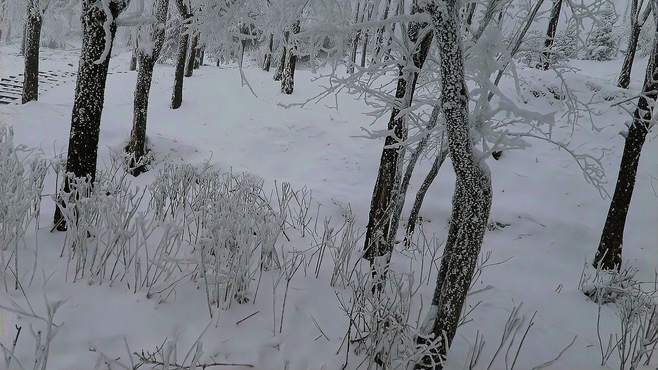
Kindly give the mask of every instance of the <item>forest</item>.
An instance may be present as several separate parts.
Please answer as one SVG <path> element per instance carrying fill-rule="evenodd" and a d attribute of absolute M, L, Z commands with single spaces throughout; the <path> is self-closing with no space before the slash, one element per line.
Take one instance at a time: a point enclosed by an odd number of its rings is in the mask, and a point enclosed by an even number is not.
<path fill-rule="evenodd" d="M 0 370 L 167 370 L 254 369 L 273 370 L 426 369 L 466 370 L 614 369 L 658 369 L 658 191 L 658 0 L 0 0 Z"/>

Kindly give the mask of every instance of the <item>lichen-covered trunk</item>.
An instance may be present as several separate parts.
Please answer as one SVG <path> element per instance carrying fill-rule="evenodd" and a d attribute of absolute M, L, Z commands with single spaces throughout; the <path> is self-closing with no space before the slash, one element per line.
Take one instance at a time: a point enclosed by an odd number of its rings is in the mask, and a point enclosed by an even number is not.
<path fill-rule="evenodd" d="M 183 89 L 185 66 L 187 52 L 189 40 L 189 34 L 188 34 L 182 30 L 180 37 L 175 70 L 174 84 L 171 102 L 171 109 L 178 109 L 182 103 Z"/>
<path fill-rule="evenodd" d="M 288 95 L 292 94 L 294 89 L 294 76 L 296 67 L 297 55 L 297 47 L 293 45 L 289 47 L 288 54 L 282 76 L 281 92 Z M 300 21 L 296 21 L 293 25 L 291 31 L 295 35 L 300 32 Z"/>
<path fill-rule="evenodd" d="M 198 34 L 194 34 L 192 37 L 189 49 L 187 56 L 185 68 L 185 72 L 184 77 L 191 77 L 193 74 L 195 60 L 196 56 L 198 40 Z"/>
<path fill-rule="evenodd" d="M 24 55 L 24 77 L 22 95 L 22 104 L 29 102 L 38 100 L 39 70 L 39 60 L 40 38 L 42 22 L 41 12 L 37 5 L 36 9 L 28 9 L 28 14 L 26 18 L 27 25 L 26 28 L 26 37 Z"/>
<path fill-rule="evenodd" d="M 628 88 L 630 81 L 633 64 L 637 48 L 639 37 L 641 31 L 641 27 L 637 23 L 633 23 L 631 32 L 629 36 L 629 39 L 627 48 L 620 75 L 618 81 L 618 87 L 623 88 Z"/>
<path fill-rule="evenodd" d="M 542 62 L 540 66 L 542 70 L 549 70 L 552 52 L 551 50 L 554 43 L 562 5 L 562 0 L 553 0 L 553 5 L 551 9 L 544 47 L 543 58 Z"/>
<path fill-rule="evenodd" d="M 110 20 L 107 13 L 94 0 L 83 0 L 81 16 L 82 24 L 82 41 L 73 108 L 66 166 L 66 173 L 71 173 L 76 177 L 89 177 L 93 184 L 96 174 L 97 156 L 101 117 L 104 104 L 104 93 L 112 46 L 116 30 L 116 18 L 121 12 L 125 3 L 121 2 L 109 2 Z M 57 230 L 64 230 L 66 226 L 60 210 L 57 206 L 54 221 Z M 64 193 L 70 192 L 69 182 L 67 177 L 64 182 Z M 106 26 L 110 33 L 106 35 Z"/>
<path fill-rule="evenodd" d="M 421 208 L 427 192 L 438 174 L 438 172 L 448 155 L 447 146 L 442 146 L 437 154 L 430 170 L 423 181 L 416 195 L 407 223 L 405 235 L 405 245 L 410 245 L 415 228 L 417 223 Z"/>
<path fill-rule="evenodd" d="M 437 45 L 440 51 L 441 93 L 441 104 L 445 121 L 449 152 L 451 157 L 456 178 L 451 224 L 432 303 L 436 311 L 430 335 L 434 338 L 443 338 L 435 352 L 421 360 L 417 367 L 440 369 L 449 349 L 456 332 L 463 305 L 466 298 L 483 240 L 491 206 L 491 182 L 488 169 L 480 153 L 474 148 L 469 121 L 468 93 L 464 75 L 464 65 L 458 13 L 457 0 L 442 0 L 426 4 L 426 12 L 430 15 Z M 419 337 L 420 343 L 425 339 Z"/>
<path fill-rule="evenodd" d="M 418 76 L 418 72 L 406 72 L 404 68 L 401 66 L 395 95 L 401 105 L 393 107 L 388 124 L 388 132 L 393 133 L 386 136 L 372 198 L 364 245 L 364 256 L 373 266 L 376 259 L 383 256 L 389 258 L 393 248 L 388 242 L 392 216 L 395 208 L 396 193 L 400 184 L 400 174 L 401 166 L 404 155 L 404 143 L 407 137 L 407 125 L 406 118 L 399 116 L 401 111 L 411 105 Z M 408 36 L 412 43 L 417 44 L 412 59 L 417 70 L 421 70 L 428 54 L 432 39 L 432 32 L 425 33 L 423 39 L 418 43 L 421 30 L 425 25 L 418 23 L 411 23 L 408 30 Z"/>
<path fill-rule="evenodd" d="M 267 50 L 264 56 L 263 63 L 263 70 L 268 72 L 270 71 L 271 63 L 273 48 L 273 34 L 270 34 L 269 37 Z"/>
<path fill-rule="evenodd" d="M 634 115 L 633 122 L 629 128 L 625 138 L 625 143 L 615 188 L 595 258 L 593 263 L 595 267 L 607 270 L 619 269 L 622 261 L 622 252 L 624 232 L 626 219 L 630 205 L 635 183 L 637 170 L 643 145 L 651 125 L 651 121 L 655 104 L 658 97 L 658 37 L 656 36 L 651 57 L 648 65 L 642 93 L 639 99 Z"/>
<path fill-rule="evenodd" d="M 281 47 L 282 51 L 281 58 L 280 56 L 279 62 L 273 76 L 273 80 L 276 81 L 281 81 L 283 74 L 284 67 L 286 63 L 287 51 L 287 44 L 289 36 L 289 35 L 288 31 L 284 31 L 284 39 Z"/>

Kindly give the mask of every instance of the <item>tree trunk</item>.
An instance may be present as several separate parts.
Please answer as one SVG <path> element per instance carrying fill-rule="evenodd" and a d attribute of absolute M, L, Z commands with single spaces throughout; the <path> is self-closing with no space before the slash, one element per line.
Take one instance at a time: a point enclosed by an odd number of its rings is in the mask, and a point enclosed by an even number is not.
<path fill-rule="evenodd" d="M 406 72 L 401 65 L 396 91 L 396 97 L 402 106 L 393 107 L 388 125 L 388 131 L 394 134 L 386 136 L 370 207 L 369 217 L 364 246 L 364 256 L 373 266 L 377 257 L 390 256 L 393 246 L 388 244 L 391 219 L 395 205 L 393 204 L 400 178 L 400 169 L 404 154 L 404 142 L 407 137 L 407 123 L 405 117 L 399 117 L 401 109 L 405 109 L 411 105 L 418 76 L 418 72 Z M 423 65 L 428 54 L 432 39 L 432 33 L 428 31 L 418 45 L 418 37 L 424 25 L 417 23 L 409 24 L 408 35 L 410 41 L 417 45 L 413 57 L 413 63 L 418 70 L 422 69 Z M 412 13 L 420 10 L 413 8 Z"/>
<path fill-rule="evenodd" d="M 467 7 L 466 14 L 466 24 L 469 28 L 472 24 L 477 4 L 474 0 L 473 2 L 469 3 Z"/>
<path fill-rule="evenodd" d="M 447 147 L 441 148 L 437 154 L 430 170 L 426 176 L 417 193 L 415 199 L 407 224 L 405 236 L 405 245 L 410 245 L 415 229 L 425 196 L 431 185 L 437 176 L 438 172 L 448 155 Z"/>
<path fill-rule="evenodd" d="M 268 44 L 268 48 L 265 54 L 263 62 L 263 70 L 269 72 L 270 70 L 272 56 L 273 48 L 273 34 L 270 34 L 269 37 Z"/>
<path fill-rule="evenodd" d="M 553 0 L 553 4 L 550 15 L 549 20 L 546 36 L 543 55 L 543 60 L 540 66 L 542 70 L 546 70 L 550 67 L 551 51 L 554 41 L 561 10 L 562 0 Z"/>
<path fill-rule="evenodd" d="M 166 24 L 169 2 L 169 0 L 157 0 L 153 5 L 153 14 L 157 22 L 151 28 L 151 38 L 154 45 L 150 51 L 141 51 L 139 54 L 139 67 L 134 96 L 133 125 L 129 142 L 126 148 L 126 152 L 131 155 L 130 172 L 133 176 L 137 176 L 146 170 L 144 159 L 147 150 L 146 145 L 146 133 L 149 93 L 152 81 L 153 70 L 165 40 L 165 29 L 162 25 Z"/>
<path fill-rule="evenodd" d="M 630 81 L 632 69 L 637 47 L 638 42 L 642 27 L 650 15 L 652 6 L 648 3 L 641 17 L 638 13 L 639 9 L 637 9 L 638 5 L 637 0 L 632 3 L 633 7 L 631 16 L 634 18 L 631 21 L 631 31 L 625 56 L 618 82 L 618 87 L 623 88 L 628 88 Z"/>
<path fill-rule="evenodd" d="M 39 70 L 39 59 L 40 37 L 42 22 L 41 10 L 37 2 L 34 6 L 28 6 L 28 13 L 26 19 L 27 26 L 26 29 L 26 38 L 24 56 L 24 77 L 22 95 L 22 103 L 24 104 L 30 101 L 34 101 L 38 100 Z"/>
<path fill-rule="evenodd" d="M 352 47 L 350 59 L 351 62 L 349 64 L 347 70 L 348 73 L 354 73 L 354 66 L 356 63 L 356 57 L 358 46 L 359 38 L 360 40 L 361 29 L 358 29 L 352 41 Z M 359 21 L 359 16 L 361 4 L 361 1 L 359 0 L 357 6 L 354 21 L 355 26 Z M 365 12 L 366 3 L 364 3 L 364 8 L 363 12 Z"/>
<path fill-rule="evenodd" d="M 436 310 L 431 334 L 433 338 L 444 338 L 430 356 L 426 356 L 416 367 L 440 369 L 454 338 L 459 320 L 479 255 L 489 216 L 492 195 L 489 171 L 480 153 L 474 149 L 469 120 L 468 93 L 464 75 L 464 65 L 461 40 L 459 30 L 457 0 L 440 0 L 426 5 L 426 12 L 431 15 L 437 45 L 440 49 L 441 93 L 441 105 L 445 121 L 449 150 L 456 178 L 451 224 L 432 303 Z M 426 339 L 419 336 L 418 340 L 422 343 Z"/>
<path fill-rule="evenodd" d="M 199 65 L 202 66 L 204 65 L 205 53 L 205 47 L 203 47 L 200 49 L 199 58 Z"/>
<path fill-rule="evenodd" d="M 286 63 L 287 51 L 287 44 L 289 36 L 289 35 L 288 31 L 284 31 L 284 36 L 283 45 L 281 46 L 282 50 L 282 54 L 279 60 L 279 62 L 276 70 L 273 76 L 273 80 L 276 81 L 281 81 L 283 74 L 284 67 Z"/>
<path fill-rule="evenodd" d="M 190 44 L 189 51 L 187 57 L 184 76 L 186 77 L 190 77 L 193 75 L 193 71 L 194 67 L 196 51 L 198 42 L 198 34 L 194 34 L 192 37 L 191 46 Z"/>
<path fill-rule="evenodd" d="M 375 51 L 373 56 L 371 60 L 371 64 L 378 60 L 379 60 L 382 46 L 383 42 L 384 33 L 386 29 L 386 26 L 383 26 L 378 29 L 375 45 Z M 389 13 L 390 10 L 391 0 L 386 0 L 386 2 L 382 18 L 382 21 L 387 21 Z"/>
<path fill-rule="evenodd" d="M 364 40 L 363 40 L 361 56 L 360 65 L 363 69 L 365 66 L 366 58 L 367 54 L 367 50 L 369 42 L 369 36 L 370 32 L 367 28 L 364 32 Z M 372 13 L 374 8 L 374 4 L 370 3 L 370 7 L 367 12 L 367 17 L 366 21 L 369 22 L 371 19 Z"/>
<path fill-rule="evenodd" d="M 124 8 L 125 2 L 109 2 L 109 8 L 112 19 L 108 20 L 108 16 L 104 10 L 95 5 L 95 0 L 82 0 L 82 44 L 75 93 L 66 167 L 66 173 L 71 173 L 76 177 L 89 177 L 93 184 L 96 174 L 97 156 L 101 117 L 104 104 L 104 93 L 111 52 L 113 42 L 117 26 L 115 20 Z M 55 227 L 63 231 L 66 227 L 61 210 L 57 206 L 54 219 Z M 70 189 L 68 176 L 64 182 L 64 193 L 68 193 Z M 106 24 L 109 20 L 109 34 L 106 35 Z"/>
<path fill-rule="evenodd" d="M 639 99 L 632 124 L 629 128 L 625 138 L 625 143 L 614 193 L 611 202 L 594 262 L 594 266 L 607 270 L 619 269 L 622 261 L 622 252 L 625 223 L 635 184 L 637 170 L 643 145 L 650 128 L 654 105 L 658 96 L 658 36 L 655 41 L 650 61 L 648 65 L 642 93 Z"/>
<path fill-rule="evenodd" d="M 137 50 L 133 48 L 129 66 L 129 71 L 136 71 L 137 67 Z"/>
<path fill-rule="evenodd" d="M 296 46 L 293 45 L 289 47 L 288 54 L 282 76 L 281 92 L 288 95 L 292 94 L 294 87 L 294 77 L 296 66 L 297 54 L 296 56 L 297 50 Z M 291 30 L 294 36 L 300 32 L 300 21 L 296 21 L 293 25 Z"/>
<path fill-rule="evenodd" d="M 182 102 L 184 75 L 186 58 L 189 40 L 189 34 L 185 33 L 181 31 L 177 56 L 177 61 L 175 69 L 175 77 L 172 97 L 171 104 L 171 109 L 177 109 L 181 106 Z"/>
<path fill-rule="evenodd" d="M 436 127 L 440 110 L 439 106 L 435 105 L 428 123 L 425 128 L 426 132 L 424 136 L 419 142 L 410 157 L 404 172 L 401 183 L 398 190 L 394 195 L 394 210 L 391 219 L 391 225 L 387 243 L 392 246 L 394 245 L 401 216 L 405 203 L 407 190 L 416 164 L 428 144 L 432 134 L 433 129 Z"/>

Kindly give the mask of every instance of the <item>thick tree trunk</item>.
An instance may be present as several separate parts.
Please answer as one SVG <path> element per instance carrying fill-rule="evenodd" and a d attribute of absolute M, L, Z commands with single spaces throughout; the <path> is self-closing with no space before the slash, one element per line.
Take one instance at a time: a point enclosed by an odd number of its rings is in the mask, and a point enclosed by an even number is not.
<path fill-rule="evenodd" d="M 405 117 L 398 117 L 401 109 L 408 108 L 411 104 L 418 76 L 417 72 L 413 73 L 405 72 L 401 65 L 396 91 L 396 98 L 400 101 L 401 106 L 393 108 L 391 114 L 388 125 L 388 131 L 393 134 L 386 136 L 370 207 L 369 217 L 364 246 L 364 257 L 373 265 L 378 257 L 389 256 L 394 246 L 388 244 L 391 218 L 395 208 L 394 199 L 399 186 L 401 165 L 404 155 L 404 142 L 407 137 L 407 123 Z M 419 38 L 424 25 L 417 23 L 409 24 L 408 37 L 417 46 L 413 56 L 413 63 L 418 70 L 422 69 L 423 65 L 428 54 L 432 39 L 432 32 L 426 32 L 418 45 Z M 413 12 L 419 11 L 415 8 Z"/>
<path fill-rule="evenodd" d="M 417 223 L 421 208 L 427 192 L 438 174 L 438 172 L 448 155 L 447 147 L 440 149 L 436 156 L 431 168 L 421 185 L 416 195 L 415 199 L 407 224 L 405 236 L 405 245 L 410 245 L 415 228 Z"/>
<path fill-rule="evenodd" d="M 187 56 L 184 77 L 192 77 L 193 73 L 194 66 L 196 54 L 198 41 L 198 34 L 193 34 L 192 39 Z"/>
<path fill-rule="evenodd" d="M 265 54 L 263 62 L 263 70 L 268 72 L 270 71 L 271 63 L 273 48 L 273 34 L 270 34 L 269 37 L 268 44 L 268 48 Z"/>
<path fill-rule="evenodd" d="M 553 0 L 553 4 L 550 15 L 549 20 L 546 36 L 543 55 L 543 60 L 540 65 L 541 69 L 546 70 L 550 67 L 550 62 L 552 53 L 551 50 L 554 43 L 557 26 L 559 22 L 560 12 L 561 12 L 562 0 Z"/>
<path fill-rule="evenodd" d="M 130 172 L 133 176 L 137 176 L 145 171 L 144 156 L 147 150 L 146 145 L 146 134 L 149 93 L 151 86 L 154 66 L 159 56 L 165 40 L 165 28 L 163 27 L 166 23 L 169 3 L 169 0 L 157 0 L 153 5 L 153 14 L 157 23 L 151 27 L 151 37 L 153 45 L 150 51 L 141 51 L 139 54 L 139 67 L 134 96 L 133 125 L 129 142 L 126 148 L 126 152 L 131 155 Z"/>
<path fill-rule="evenodd" d="M 626 135 L 624 148 L 615 189 L 609 209 L 596 255 L 593 263 L 595 267 L 607 270 L 619 269 L 622 261 L 622 252 L 624 232 L 626 219 L 630 205 L 635 183 L 637 170 L 643 145 L 650 128 L 654 105 L 658 96 L 658 37 L 657 36 L 650 60 L 648 65 L 642 93 L 639 99 L 634 115 L 634 119 Z"/>
<path fill-rule="evenodd" d="M 289 35 L 288 31 L 284 31 L 284 39 L 281 47 L 282 49 L 282 54 L 279 60 L 279 62 L 273 76 L 273 80 L 276 81 L 281 81 L 283 74 L 284 67 L 286 63 L 287 51 L 287 46 Z"/>
<path fill-rule="evenodd" d="M 296 46 L 293 45 L 289 47 L 288 54 L 282 76 L 281 92 L 288 95 L 292 94 L 294 87 L 294 76 L 296 67 L 297 55 L 296 56 L 297 50 Z M 291 31 L 293 35 L 299 34 L 300 30 L 300 21 L 296 21 L 293 25 Z"/>
<path fill-rule="evenodd" d="M 474 148 L 469 121 L 468 93 L 464 75 L 464 66 L 461 40 L 459 30 L 457 0 L 441 0 L 426 5 L 426 12 L 431 15 L 437 45 L 440 49 L 441 93 L 441 105 L 445 121 L 449 150 L 456 178 L 451 224 L 432 303 L 436 310 L 431 334 L 432 338 L 444 338 L 435 352 L 423 359 L 416 367 L 440 369 L 449 349 L 456 332 L 463 305 L 465 301 L 478 258 L 485 232 L 491 205 L 491 182 L 487 165 Z M 425 338 L 419 337 L 419 342 L 423 342 Z"/>
<path fill-rule="evenodd" d="M 22 95 L 22 103 L 24 104 L 30 101 L 34 101 L 38 100 L 39 70 L 39 60 L 40 38 L 42 21 L 41 11 L 36 3 L 36 9 L 28 7 L 28 14 L 26 18 L 27 25 L 26 30 L 26 40 L 24 56 L 24 77 Z"/>
<path fill-rule="evenodd" d="M 125 6 L 124 2 L 109 2 L 109 9 L 112 17 L 109 21 L 109 34 L 106 34 L 106 25 L 108 14 L 92 0 L 83 0 L 81 17 L 82 21 L 82 44 L 76 85 L 66 166 L 66 173 L 71 173 L 76 177 L 89 177 L 93 184 L 96 172 L 98 144 L 102 111 L 104 104 L 104 93 L 111 52 L 113 42 L 116 31 L 116 19 Z M 57 230 L 64 230 L 66 227 L 61 210 L 57 206 L 54 221 Z M 70 189 L 67 177 L 64 182 L 64 193 L 68 193 Z"/>

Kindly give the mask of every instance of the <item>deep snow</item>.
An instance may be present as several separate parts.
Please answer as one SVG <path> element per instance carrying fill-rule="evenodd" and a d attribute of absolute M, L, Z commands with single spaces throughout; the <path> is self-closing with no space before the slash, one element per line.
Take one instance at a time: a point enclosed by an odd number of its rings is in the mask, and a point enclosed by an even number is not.
<path fill-rule="evenodd" d="M 174 69 L 157 64 L 151 93 L 148 128 L 149 145 L 160 162 L 181 160 L 197 164 L 207 160 L 226 169 L 245 170 L 263 177 L 268 185 L 276 180 L 310 188 L 324 215 L 338 217 L 341 205 L 350 204 L 359 224 L 364 227 L 383 142 L 364 138 L 361 128 L 371 123 L 362 102 L 341 94 L 337 110 L 327 101 L 300 107 L 283 107 L 319 93 L 321 86 L 311 81 L 311 71 L 301 70 L 296 74 L 295 94 L 284 97 L 270 75 L 253 66 L 244 71 L 257 96 L 241 85 L 239 71 L 232 66 L 204 66 L 185 81 L 183 108 L 173 111 L 168 108 Z M 492 286 L 489 290 L 470 298 L 468 305 L 483 301 L 473 315 L 473 321 L 459 330 L 451 356 L 451 368 L 462 368 L 476 329 L 487 337 L 486 353 L 494 351 L 507 315 L 514 305 L 523 302 L 523 313 L 538 312 L 519 362 L 522 370 L 549 360 L 577 334 L 576 343 L 552 369 L 595 369 L 600 361 L 596 331 L 596 306 L 577 289 L 582 267 L 594 254 L 609 204 L 585 181 L 574 160 L 552 145 L 535 141 L 527 150 L 506 152 L 500 161 L 490 160 L 494 193 L 491 220 L 510 224 L 508 228 L 487 232 L 483 250 L 492 252 L 492 261 L 507 261 L 485 270 L 478 287 Z M 36 283 L 26 290 L 32 304 L 43 311 L 43 292 L 51 299 L 67 299 L 56 321 L 63 323 L 51 349 L 49 369 L 91 369 L 99 351 L 125 360 L 124 335 L 133 351 L 152 350 L 167 337 L 179 336 L 183 353 L 210 321 L 202 292 L 184 283 L 169 302 L 159 304 L 139 293 L 133 294 L 122 287 L 92 286 L 66 283 L 60 274 L 66 262 L 58 258 L 63 235 L 49 232 L 54 203 L 48 197 L 43 201 L 39 237 L 39 275 L 54 276 L 43 286 Z M 203 339 L 205 352 L 230 362 L 248 362 L 261 369 L 335 369 L 341 367 L 345 354 L 335 355 L 348 324 L 326 279 L 300 278 L 293 280 L 282 334 L 272 335 L 271 281 L 256 302 L 234 306 L 215 320 Z M 14 127 L 17 143 L 40 148 L 49 159 L 66 152 L 75 82 L 73 78 L 41 95 L 39 101 L 23 105 L 0 106 L 0 121 Z M 641 276 L 651 278 L 658 263 L 658 194 L 658 146 L 653 133 L 645 145 L 625 235 L 624 260 L 640 269 Z M 120 151 L 128 139 L 132 122 L 132 93 L 137 73 L 127 71 L 128 53 L 118 53 L 111 62 L 102 121 L 100 164 L 107 161 L 109 151 Z M 584 148 L 604 147 L 609 150 L 603 161 L 607 171 L 608 191 L 612 192 L 624 139 L 618 134 L 627 115 L 606 102 L 599 104 L 602 114 L 595 118 L 603 130 L 595 133 L 585 123 L 573 139 Z M 446 237 L 453 183 L 450 163 L 445 163 L 429 193 L 422 212 L 425 232 L 442 240 Z M 581 69 L 570 76 L 577 83 L 594 82 L 613 92 L 621 60 L 606 62 L 573 61 L 572 65 Z M 52 70 L 75 71 L 77 51 L 45 51 L 41 66 Z M 0 75 L 19 73 L 23 62 L 13 47 L 0 47 Z M 7 344 L 13 339 L 16 316 L 0 311 L 0 342 Z M 425 158 L 411 184 L 405 217 L 430 161 Z M 646 59 L 636 61 L 631 91 L 639 91 Z M 603 310 L 604 334 L 616 326 L 614 308 L 606 306 Z M 10 298 L 22 303 L 20 293 L 1 291 L 0 304 L 8 304 Z M 148 184 L 157 173 L 155 169 L 135 180 L 137 184 Z M 47 178 L 45 194 L 54 194 L 54 178 Z M 319 334 L 314 318 L 330 339 L 314 340 Z M 428 303 L 434 282 L 421 290 Z M 404 257 L 396 255 L 396 268 L 404 271 Z M 260 312 L 237 326 L 238 321 L 255 312 Z M 309 241 L 299 240 L 298 249 Z M 505 368 L 502 362 L 493 368 Z M 22 354 L 29 355 L 28 345 Z"/>

